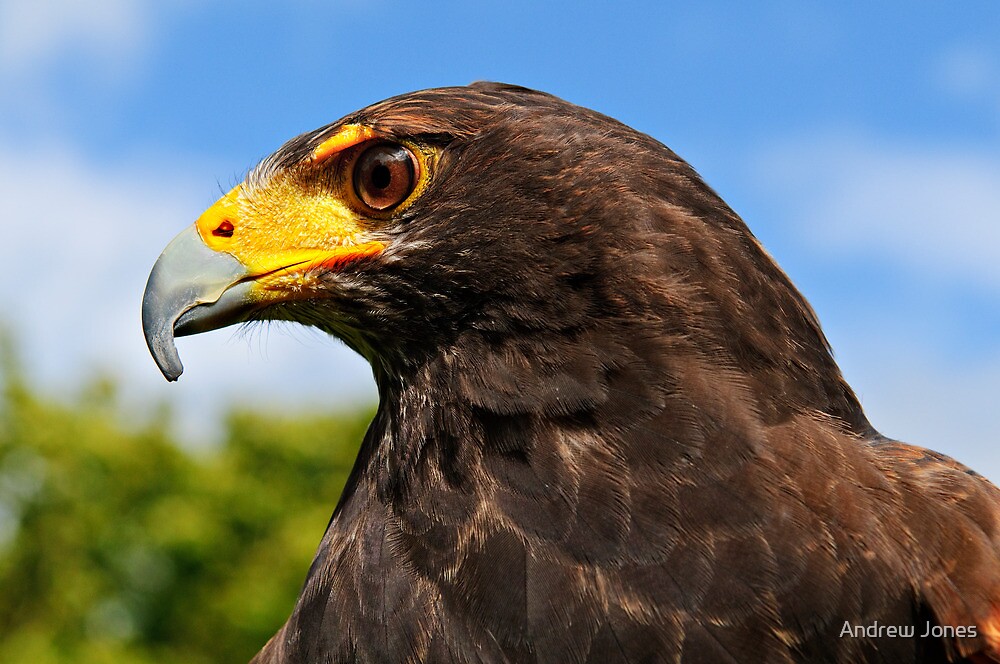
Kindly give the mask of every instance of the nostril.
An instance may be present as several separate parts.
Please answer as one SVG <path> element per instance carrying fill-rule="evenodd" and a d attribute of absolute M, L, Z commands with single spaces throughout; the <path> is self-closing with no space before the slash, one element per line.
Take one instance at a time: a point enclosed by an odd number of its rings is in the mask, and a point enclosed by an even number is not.
<path fill-rule="evenodd" d="M 232 237 L 234 230 L 233 224 L 229 220 L 225 220 L 220 223 L 218 227 L 212 231 L 212 235 L 219 237 Z"/>

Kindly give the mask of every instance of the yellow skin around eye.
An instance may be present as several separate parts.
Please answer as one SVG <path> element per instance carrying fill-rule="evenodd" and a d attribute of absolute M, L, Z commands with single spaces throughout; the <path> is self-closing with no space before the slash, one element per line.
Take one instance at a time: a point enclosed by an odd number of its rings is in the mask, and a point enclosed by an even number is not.
<path fill-rule="evenodd" d="M 313 163 L 320 163 L 340 153 L 349 148 L 378 137 L 377 133 L 369 127 L 362 125 L 348 124 L 341 127 L 338 131 L 315 148 L 310 158 Z"/>
<path fill-rule="evenodd" d="M 403 142 L 417 159 L 417 184 L 407 200 L 386 215 L 374 213 L 368 218 L 357 211 L 362 208 L 349 182 L 338 182 L 337 178 L 350 179 L 350 168 L 336 168 L 334 182 L 329 181 L 331 170 L 323 167 L 326 161 L 340 156 L 347 150 L 380 137 L 372 128 L 359 125 L 345 125 L 316 148 L 307 161 L 272 176 L 266 185 L 248 192 L 244 185 L 237 186 L 206 210 L 195 223 L 200 236 L 210 249 L 232 255 L 248 269 L 248 279 L 255 280 L 255 290 L 261 299 L 282 299 L 299 294 L 306 296 L 318 286 L 315 276 L 317 267 L 333 268 L 351 261 L 380 254 L 386 245 L 371 237 L 385 218 L 401 210 L 427 187 L 436 154 L 433 150 Z"/>

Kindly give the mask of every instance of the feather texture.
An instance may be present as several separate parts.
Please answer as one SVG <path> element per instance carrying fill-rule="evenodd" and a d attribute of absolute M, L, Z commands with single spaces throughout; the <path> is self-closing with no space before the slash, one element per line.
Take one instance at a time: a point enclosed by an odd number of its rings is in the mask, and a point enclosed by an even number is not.
<path fill-rule="evenodd" d="M 274 173 L 294 166 L 343 123 L 366 125 L 385 135 L 436 145 L 442 153 L 430 186 L 386 232 L 388 251 L 376 259 L 324 275 L 330 297 L 287 306 L 279 316 L 318 326 L 368 350 L 380 391 L 380 407 L 289 621 L 253 661 L 262 664 L 319 662 L 592 663 L 625 662 L 905 662 L 1000 661 L 1000 493 L 986 480 L 945 456 L 886 439 L 872 428 L 836 365 L 814 312 L 737 216 L 684 161 L 658 142 L 605 116 L 531 90 L 496 84 L 477 84 L 395 97 L 289 142 L 250 176 L 258 188 Z M 913 628 L 912 637 L 853 631 L 873 625 Z"/>

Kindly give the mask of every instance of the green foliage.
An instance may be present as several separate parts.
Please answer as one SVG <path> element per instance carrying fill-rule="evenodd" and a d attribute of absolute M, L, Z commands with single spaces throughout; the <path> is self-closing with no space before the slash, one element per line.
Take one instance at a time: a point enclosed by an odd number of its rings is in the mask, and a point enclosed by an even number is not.
<path fill-rule="evenodd" d="M 223 445 L 197 455 L 184 452 L 171 438 L 163 418 L 138 426 L 126 424 L 117 409 L 114 384 L 98 379 L 71 405 L 44 398 L 26 385 L 8 347 L 0 351 L 0 662 L 73 663 L 247 662 L 286 619 L 351 467 L 370 412 L 333 416 L 275 417 L 240 411 L 229 415 Z"/>

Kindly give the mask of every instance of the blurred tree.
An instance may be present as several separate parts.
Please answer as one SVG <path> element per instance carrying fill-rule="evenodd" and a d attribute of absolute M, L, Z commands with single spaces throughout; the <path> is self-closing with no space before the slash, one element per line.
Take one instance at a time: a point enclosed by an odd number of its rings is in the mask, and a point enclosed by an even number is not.
<path fill-rule="evenodd" d="M 228 416 L 223 444 L 197 456 L 182 451 L 170 437 L 168 423 L 162 416 L 140 426 L 128 425 L 117 404 L 115 384 L 98 378 L 70 405 L 43 397 L 27 383 L 4 335 L 0 339 L 0 662 L 73 663 L 247 662 L 281 624 L 291 609 L 314 552 L 351 467 L 371 412 L 330 415 L 272 416 L 243 411 Z"/>

